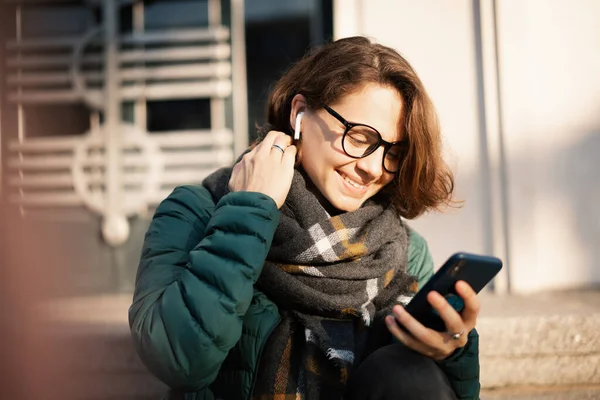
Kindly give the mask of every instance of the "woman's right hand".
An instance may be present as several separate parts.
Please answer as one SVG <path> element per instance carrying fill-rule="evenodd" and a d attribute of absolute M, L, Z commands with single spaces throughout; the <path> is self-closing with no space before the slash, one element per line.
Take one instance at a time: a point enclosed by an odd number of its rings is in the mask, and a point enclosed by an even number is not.
<path fill-rule="evenodd" d="M 243 156 L 242 160 L 234 166 L 229 183 L 229 189 L 233 192 L 242 191 L 259 192 L 269 196 L 276 202 L 278 210 L 283 204 L 290 189 L 294 172 L 295 157 L 297 151 L 296 146 L 292 145 L 292 138 L 284 133 L 276 131 L 270 131 L 261 143 L 248 153 Z M 275 144 L 286 151 L 281 151 Z"/>

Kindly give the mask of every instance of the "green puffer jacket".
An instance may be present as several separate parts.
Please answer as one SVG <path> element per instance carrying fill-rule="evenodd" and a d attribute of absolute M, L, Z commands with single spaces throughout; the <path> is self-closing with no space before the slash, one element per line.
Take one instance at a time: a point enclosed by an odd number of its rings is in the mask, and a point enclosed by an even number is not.
<path fill-rule="evenodd" d="M 279 212 L 274 201 L 264 194 L 247 192 L 228 193 L 216 205 L 210 194 L 202 186 L 184 186 L 178 188 L 158 207 L 146 235 L 137 277 L 133 303 L 129 312 L 130 327 L 137 352 L 150 371 L 172 389 L 168 398 L 244 400 L 251 396 L 263 346 L 280 319 L 277 306 L 253 287 L 259 276 L 279 221 Z M 440 364 L 460 399 L 478 399 L 479 387 L 478 336 L 474 329 L 470 334 L 468 345 Z M 433 264 L 424 239 L 414 232 L 410 236 L 408 272 L 418 277 L 420 285 L 433 274 Z"/>

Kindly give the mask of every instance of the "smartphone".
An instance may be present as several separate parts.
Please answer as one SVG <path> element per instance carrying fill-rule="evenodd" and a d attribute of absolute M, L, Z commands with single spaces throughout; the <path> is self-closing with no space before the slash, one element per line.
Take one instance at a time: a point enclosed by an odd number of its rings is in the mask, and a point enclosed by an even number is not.
<path fill-rule="evenodd" d="M 502 261 L 495 257 L 460 252 L 452 255 L 444 264 L 427 282 L 417 293 L 406 306 L 405 310 L 425 326 L 441 332 L 447 330 L 444 322 L 435 309 L 431 306 L 426 297 L 429 292 L 433 290 L 439 293 L 460 313 L 464 308 L 463 299 L 455 292 L 455 283 L 460 280 L 467 282 L 477 294 L 487 285 L 502 268 Z"/>

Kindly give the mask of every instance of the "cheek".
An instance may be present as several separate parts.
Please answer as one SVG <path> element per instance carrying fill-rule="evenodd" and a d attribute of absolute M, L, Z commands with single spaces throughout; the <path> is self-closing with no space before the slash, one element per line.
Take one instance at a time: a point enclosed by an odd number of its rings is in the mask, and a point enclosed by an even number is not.
<path fill-rule="evenodd" d="M 380 180 L 378 185 L 374 187 L 374 189 L 371 195 L 375 195 L 377 193 L 382 190 L 392 182 L 394 177 L 393 176 L 389 177 L 387 176 L 385 176 Z"/>
<path fill-rule="evenodd" d="M 322 149 L 319 148 L 319 143 L 317 143 L 313 140 L 304 140 L 299 144 L 298 151 L 298 155 L 299 159 L 305 166 L 309 164 L 318 164 L 320 159 L 321 161 L 324 155 Z"/>
<path fill-rule="evenodd" d="M 311 140 L 312 138 L 308 138 L 299 145 L 298 156 L 299 163 L 303 166 L 304 170 L 313 174 L 312 178 L 320 177 L 322 180 L 322 175 L 326 174 L 332 169 L 347 165 L 355 160 L 347 156 L 341 149 L 341 138 L 335 141 L 317 140 Z"/>

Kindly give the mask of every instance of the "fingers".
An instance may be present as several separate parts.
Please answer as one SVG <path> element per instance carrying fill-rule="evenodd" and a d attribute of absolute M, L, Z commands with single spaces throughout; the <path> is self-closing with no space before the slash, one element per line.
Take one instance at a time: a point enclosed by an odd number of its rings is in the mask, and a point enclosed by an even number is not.
<path fill-rule="evenodd" d="M 287 147 L 291 145 L 292 141 L 291 137 L 282 132 L 276 131 L 270 131 L 263 140 L 259 146 L 258 153 L 274 155 L 278 155 L 280 157 L 284 154 Z"/>
<path fill-rule="evenodd" d="M 286 148 L 276 143 L 274 143 L 271 148 L 271 154 L 273 154 L 279 152 L 282 157 L 285 153 Z"/>
<path fill-rule="evenodd" d="M 229 180 L 228 185 L 229 190 L 233 192 L 236 188 L 237 186 L 236 184 L 239 179 L 239 171 L 241 167 L 241 162 L 238 162 L 233 166 L 232 173 Z"/>
<path fill-rule="evenodd" d="M 477 295 L 470 285 L 463 281 L 458 281 L 455 286 L 457 293 L 464 301 L 465 307 L 462 313 L 463 322 L 465 323 L 470 330 L 475 327 L 478 315 L 481 307 L 479 299 Z"/>
<path fill-rule="evenodd" d="M 243 156 L 241 161 L 234 166 L 229 183 L 229 189 L 233 192 L 240 191 L 257 192 L 265 194 L 274 200 L 278 209 L 282 206 L 289 192 L 293 178 L 296 153 L 296 146 L 290 146 L 292 138 L 284 133 L 276 131 L 271 131 L 266 136 L 264 140 L 251 151 Z"/>
<path fill-rule="evenodd" d="M 425 345 L 417 340 L 412 336 L 408 333 L 402 330 L 398 325 L 395 320 L 393 316 L 387 316 L 385 320 L 388 329 L 392 335 L 398 339 L 401 343 L 415 351 L 427 356 L 431 357 L 435 357 L 433 349 Z"/>
<path fill-rule="evenodd" d="M 291 145 L 286 148 L 283 156 L 282 163 L 286 168 L 289 168 L 289 170 L 293 170 L 296 160 L 297 149 L 295 145 Z"/>
<path fill-rule="evenodd" d="M 393 307 L 392 311 L 395 317 L 413 336 L 423 342 L 428 342 L 432 339 L 429 336 L 431 332 L 434 332 L 423 325 L 407 312 L 406 312 L 402 306 L 398 305 Z"/>
<path fill-rule="evenodd" d="M 440 332 L 427 328 L 408 313 L 398 304 L 392 309 L 393 315 L 386 317 L 385 321 L 389 331 L 401 342 L 408 347 L 422 354 L 438 360 L 446 358 L 455 350 L 466 345 L 468 338 L 468 332 L 475 327 L 480 307 L 480 302 L 472 288 L 465 281 L 459 281 L 456 285 L 456 292 L 463 299 L 465 307 L 462 313 L 458 313 L 446 299 L 435 291 L 428 293 L 427 297 L 428 301 L 437 312 L 446 325 L 448 332 Z M 455 340 L 451 334 L 462 334 Z M 402 330 L 400 325 L 404 327 L 406 331 Z"/>
<path fill-rule="evenodd" d="M 257 147 L 265 147 L 269 150 L 273 143 L 275 143 L 275 139 L 280 135 L 283 135 L 283 133 L 278 131 L 269 131 L 267 134 Z"/>
<path fill-rule="evenodd" d="M 402 343 L 406 346 L 422 354 L 435 359 L 440 360 L 449 356 L 459 345 L 450 341 L 448 335 L 427 328 L 415 319 L 400 306 L 396 305 L 392 310 L 394 317 L 390 316 L 386 317 L 385 321 L 389 331 Z M 398 325 L 398 323 L 402 324 L 409 332 L 404 332 Z"/>
<path fill-rule="evenodd" d="M 284 156 L 288 150 L 289 146 L 290 146 L 293 139 L 289 136 L 282 133 L 276 136 L 274 142 L 271 146 L 271 154 L 276 153 L 280 157 Z"/>
<path fill-rule="evenodd" d="M 279 132 L 271 131 L 275 133 L 272 136 L 274 139 L 273 143 L 270 148 L 270 155 L 274 157 L 278 160 L 281 160 L 282 164 L 290 168 L 288 169 L 293 170 L 295 162 L 296 151 L 296 147 L 291 145 L 292 139 L 289 135 Z"/>
<path fill-rule="evenodd" d="M 428 293 L 427 298 L 429 302 L 438 313 L 440 317 L 444 322 L 447 329 L 450 334 L 463 333 L 458 341 L 462 345 L 466 344 L 466 336 L 465 332 L 470 331 L 473 327 L 467 327 L 463 318 L 448 302 L 446 299 L 437 292 L 433 291 Z"/>

